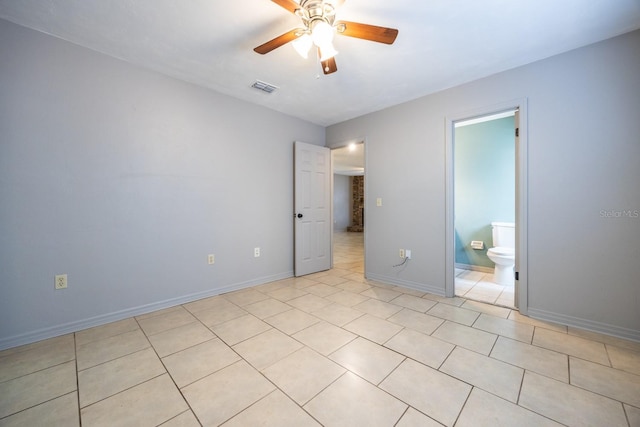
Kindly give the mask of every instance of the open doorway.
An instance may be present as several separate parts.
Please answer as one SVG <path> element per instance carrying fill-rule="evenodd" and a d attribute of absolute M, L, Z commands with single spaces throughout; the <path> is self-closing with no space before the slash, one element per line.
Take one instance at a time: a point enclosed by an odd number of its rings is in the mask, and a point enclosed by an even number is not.
<path fill-rule="evenodd" d="M 526 99 L 516 101 L 447 118 L 446 129 L 446 232 L 445 293 L 449 298 L 456 295 L 494 304 L 518 308 L 523 315 L 527 312 L 527 178 Z M 502 137 L 504 141 L 501 154 L 496 152 L 495 136 L 474 134 L 474 130 L 487 132 L 494 128 L 504 127 Z M 464 133 L 471 136 L 471 150 L 462 150 Z M 493 147 L 476 145 L 484 138 L 492 141 Z M 487 181 L 510 181 L 499 185 L 486 185 Z M 497 248 L 494 244 L 494 237 L 505 246 Z M 502 249 L 511 247 L 511 253 Z M 467 168 L 461 172 L 457 168 Z"/>
<path fill-rule="evenodd" d="M 515 308 L 515 282 L 514 277 L 515 255 L 515 128 L 515 110 L 454 123 L 454 201 L 455 295 L 482 302 L 511 308 Z"/>
<path fill-rule="evenodd" d="M 333 267 L 352 271 L 358 273 L 364 274 L 365 207 L 365 192 L 364 143 L 360 141 L 356 143 L 351 143 L 343 147 L 332 149 L 333 193 Z"/>

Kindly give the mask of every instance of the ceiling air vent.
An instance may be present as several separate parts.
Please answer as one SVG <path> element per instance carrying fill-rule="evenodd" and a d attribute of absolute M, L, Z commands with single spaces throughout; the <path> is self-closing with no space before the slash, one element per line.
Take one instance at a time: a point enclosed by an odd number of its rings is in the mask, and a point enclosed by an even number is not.
<path fill-rule="evenodd" d="M 271 93 L 278 89 L 277 87 L 268 83 L 263 82 L 259 80 L 257 80 L 250 86 L 257 89 L 258 89 L 267 93 Z"/>

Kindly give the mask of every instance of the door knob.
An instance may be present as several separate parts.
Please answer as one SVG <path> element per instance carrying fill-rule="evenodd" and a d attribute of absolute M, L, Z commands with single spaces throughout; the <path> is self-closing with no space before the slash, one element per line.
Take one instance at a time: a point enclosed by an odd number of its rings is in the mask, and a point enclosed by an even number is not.
<path fill-rule="evenodd" d="M 303 216 L 303 214 L 299 213 L 297 214 L 297 218 L 302 218 Z"/>

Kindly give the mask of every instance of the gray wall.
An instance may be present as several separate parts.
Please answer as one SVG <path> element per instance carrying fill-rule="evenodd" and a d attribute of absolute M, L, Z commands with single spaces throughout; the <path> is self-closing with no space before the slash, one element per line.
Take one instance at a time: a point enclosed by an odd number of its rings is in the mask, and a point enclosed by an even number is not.
<path fill-rule="evenodd" d="M 632 33 L 463 85 L 385 110 L 332 126 L 327 129 L 328 146 L 363 135 L 367 142 L 367 214 L 366 277 L 445 294 L 445 117 L 526 97 L 528 101 L 529 186 L 528 259 L 528 307 L 530 315 L 640 340 L 640 218 L 633 214 L 640 209 L 640 142 L 640 30 Z M 398 248 L 412 249 L 412 259 L 404 269 L 394 269 Z M 376 197 L 383 197 L 383 206 L 375 207 Z"/>
<path fill-rule="evenodd" d="M 325 130 L 321 127 L 157 74 L 10 23 L 0 20 L 0 243 L 0 349 L 197 298 L 292 275 L 293 263 L 293 140 L 325 145 Z M 69 288 L 54 292 L 54 274 L 68 273 Z M 216 254 L 215 265 L 206 265 L 209 253 Z M 262 256 L 254 259 L 253 248 L 260 246 Z"/>
<path fill-rule="evenodd" d="M 334 174 L 334 195 L 333 199 L 334 207 L 333 205 L 334 219 L 334 231 L 346 231 L 351 221 L 351 213 L 350 209 L 351 203 L 351 194 L 350 177 L 345 175 Z"/>

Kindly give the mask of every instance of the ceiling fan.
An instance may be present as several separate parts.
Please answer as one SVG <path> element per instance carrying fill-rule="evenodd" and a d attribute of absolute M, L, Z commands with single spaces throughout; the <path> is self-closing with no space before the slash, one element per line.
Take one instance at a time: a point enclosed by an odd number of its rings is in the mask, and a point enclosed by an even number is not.
<path fill-rule="evenodd" d="M 298 3 L 292 0 L 271 0 L 275 3 L 301 18 L 303 26 L 289 31 L 255 48 L 254 51 L 260 54 L 265 54 L 287 43 L 292 42 L 294 47 L 305 59 L 314 44 L 317 49 L 324 74 L 330 74 L 338 71 L 334 56 L 338 53 L 332 45 L 334 33 L 356 38 L 388 44 L 393 44 L 398 34 L 398 30 L 390 28 L 346 21 L 335 21 L 336 8 L 342 4 L 345 0 L 302 0 Z"/>

